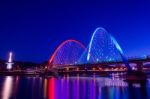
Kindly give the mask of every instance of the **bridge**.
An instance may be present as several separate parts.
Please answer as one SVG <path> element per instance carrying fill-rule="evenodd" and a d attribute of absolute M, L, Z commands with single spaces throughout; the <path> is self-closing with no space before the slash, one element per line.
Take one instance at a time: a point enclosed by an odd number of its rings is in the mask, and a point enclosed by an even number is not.
<path fill-rule="evenodd" d="M 67 65 L 61 66 L 63 65 L 57 65 L 53 67 L 55 69 L 61 72 L 70 72 L 75 71 L 73 72 L 78 71 L 76 72 L 85 71 L 94 71 L 92 72 L 96 71 L 94 72 L 105 71 L 110 71 L 112 72 L 115 71 L 113 72 L 117 71 L 115 72 L 122 71 L 127 71 L 127 67 L 123 64 L 125 63 L 121 61 L 115 62 L 111 61 L 113 62 L 94 63 L 96 64 L 83 64 L 71 65 Z M 145 58 L 147 59 L 132 59 L 128 60 L 129 63 L 132 68 L 132 70 L 150 70 L 150 68 L 143 67 L 145 66 L 143 65 L 147 63 L 150 64 L 150 58 Z M 134 66 L 131 65 L 135 64 L 134 65 Z"/>
<path fill-rule="evenodd" d="M 89 44 L 86 46 L 79 41 L 72 39 L 67 40 L 61 43 L 56 49 L 52 55 L 49 61 L 49 69 L 54 69 L 61 72 L 66 72 L 66 71 L 70 72 L 85 71 L 124 71 L 139 70 L 143 70 L 143 67 L 145 63 L 150 62 L 150 58 L 149 57 L 141 59 L 130 59 L 126 58 L 119 44 L 115 38 L 103 28 L 102 27 L 98 27 L 93 33 L 90 40 L 89 39 Z M 134 64 L 136 66 L 130 66 Z"/>

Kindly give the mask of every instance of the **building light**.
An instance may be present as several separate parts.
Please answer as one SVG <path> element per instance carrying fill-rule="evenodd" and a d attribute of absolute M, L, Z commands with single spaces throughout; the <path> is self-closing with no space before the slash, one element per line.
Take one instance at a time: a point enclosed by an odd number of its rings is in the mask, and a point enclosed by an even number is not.
<path fill-rule="evenodd" d="M 14 64 L 12 61 L 12 55 L 13 55 L 11 51 L 9 54 L 9 58 L 7 64 L 6 62 L 7 66 L 6 68 L 9 70 L 13 69 L 12 68 L 13 63 Z"/>

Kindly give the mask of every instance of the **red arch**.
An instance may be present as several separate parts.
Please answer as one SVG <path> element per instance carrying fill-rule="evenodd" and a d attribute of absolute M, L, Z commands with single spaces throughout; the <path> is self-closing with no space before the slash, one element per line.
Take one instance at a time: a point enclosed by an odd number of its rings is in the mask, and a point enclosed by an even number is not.
<path fill-rule="evenodd" d="M 86 49 L 86 48 L 82 43 L 78 41 L 73 39 L 68 39 L 70 40 L 66 40 L 61 43 L 56 49 L 52 55 L 49 61 L 49 64 L 52 62 L 56 54 L 60 48 L 64 45 L 69 42 L 74 42 L 78 44 L 84 49 Z"/>

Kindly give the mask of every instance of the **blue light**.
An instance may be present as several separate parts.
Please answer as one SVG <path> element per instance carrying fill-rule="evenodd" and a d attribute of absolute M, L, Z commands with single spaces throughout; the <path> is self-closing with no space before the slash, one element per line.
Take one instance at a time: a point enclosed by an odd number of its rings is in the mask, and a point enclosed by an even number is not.
<path fill-rule="evenodd" d="M 118 49 L 120 53 L 123 54 L 123 51 L 118 43 L 115 38 L 111 35 L 110 34 L 111 39 L 116 47 L 117 49 L 117 51 Z"/>
<path fill-rule="evenodd" d="M 95 35 L 98 30 L 104 30 L 105 32 L 105 29 L 101 27 L 100 27 L 96 28 L 96 29 L 93 34 L 90 41 L 88 52 L 87 57 L 87 61 L 89 61 L 91 54 L 90 55 L 91 51 L 92 43 Z"/>

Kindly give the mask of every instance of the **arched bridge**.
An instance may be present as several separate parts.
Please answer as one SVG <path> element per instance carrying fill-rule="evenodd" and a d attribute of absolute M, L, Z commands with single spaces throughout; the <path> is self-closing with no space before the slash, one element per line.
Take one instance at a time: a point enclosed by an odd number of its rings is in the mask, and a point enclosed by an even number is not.
<path fill-rule="evenodd" d="M 125 56 L 120 46 L 114 37 L 103 28 L 100 27 L 96 29 L 92 35 L 89 43 L 87 47 L 86 47 L 80 42 L 76 40 L 72 39 L 67 40 L 61 43 L 56 49 L 52 55 L 49 61 L 49 68 L 61 69 L 76 68 L 86 69 L 89 68 L 94 68 L 109 67 L 113 65 L 113 69 L 114 68 L 115 68 L 114 66 L 122 66 L 124 69 L 129 71 L 133 69 L 132 68 L 130 65 L 131 63 L 136 64 L 139 70 L 142 69 L 143 64 L 146 62 L 150 62 L 150 60 L 149 58 L 145 59 L 132 59 L 128 60 Z"/>

